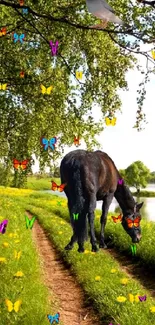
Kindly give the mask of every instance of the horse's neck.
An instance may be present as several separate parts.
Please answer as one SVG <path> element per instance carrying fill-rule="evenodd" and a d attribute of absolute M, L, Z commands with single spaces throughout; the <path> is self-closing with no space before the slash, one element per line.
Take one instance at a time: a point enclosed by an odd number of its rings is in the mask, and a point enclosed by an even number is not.
<path fill-rule="evenodd" d="M 120 185 L 118 185 L 114 195 L 122 210 L 123 214 L 127 214 L 126 213 L 131 211 L 132 212 L 135 205 L 135 201 L 128 187 L 124 184 Z"/>

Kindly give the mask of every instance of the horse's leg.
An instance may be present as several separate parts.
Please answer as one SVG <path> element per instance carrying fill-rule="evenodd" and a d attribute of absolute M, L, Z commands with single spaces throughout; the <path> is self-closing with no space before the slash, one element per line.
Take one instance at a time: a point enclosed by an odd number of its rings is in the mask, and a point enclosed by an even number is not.
<path fill-rule="evenodd" d="M 69 243 L 66 245 L 65 250 L 72 250 L 73 247 L 75 242 L 77 241 L 77 237 L 75 233 L 74 232 Z"/>
<path fill-rule="evenodd" d="M 65 246 L 65 250 L 72 250 L 73 247 L 75 242 L 77 241 L 77 235 L 75 233 L 74 228 L 72 223 L 71 221 L 71 223 L 73 230 L 73 234 L 69 243 Z M 72 222 L 71 212 L 71 203 L 69 193 L 66 193 L 66 194 L 68 198 L 68 207 L 70 214 L 70 219 Z"/>
<path fill-rule="evenodd" d="M 109 194 L 104 198 L 102 206 L 102 213 L 100 221 L 101 225 L 100 242 L 99 247 L 102 248 L 107 248 L 107 247 L 104 241 L 104 231 L 107 219 L 107 216 L 109 208 L 110 205 L 114 196 L 114 193 L 111 193 Z"/>
<path fill-rule="evenodd" d="M 95 235 L 94 222 L 94 220 L 95 216 L 94 211 L 96 207 L 96 197 L 92 196 L 94 197 L 91 197 L 89 205 L 88 213 L 88 217 L 90 228 L 90 233 L 91 239 L 90 241 L 92 245 L 92 250 L 93 252 L 97 252 L 98 250 L 98 248 L 96 244 L 97 243 Z"/>

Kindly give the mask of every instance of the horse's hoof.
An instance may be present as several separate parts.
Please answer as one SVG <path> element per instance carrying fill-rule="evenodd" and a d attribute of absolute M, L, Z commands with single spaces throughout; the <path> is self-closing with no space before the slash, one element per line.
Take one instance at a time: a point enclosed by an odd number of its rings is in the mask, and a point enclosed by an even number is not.
<path fill-rule="evenodd" d="M 82 253 L 86 250 L 83 248 L 78 248 L 78 252 L 81 253 Z"/>
<path fill-rule="evenodd" d="M 100 248 L 107 249 L 107 245 L 104 243 L 100 243 L 99 246 Z"/>
<path fill-rule="evenodd" d="M 100 250 L 98 248 L 95 244 L 93 247 L 92 245 L 92 252 L 96 252 Z"/>
<path fill-rule="evenodd" d="M 72 250 L 73 247 L 68 244 L 65 248 L 65 250 Z"/>

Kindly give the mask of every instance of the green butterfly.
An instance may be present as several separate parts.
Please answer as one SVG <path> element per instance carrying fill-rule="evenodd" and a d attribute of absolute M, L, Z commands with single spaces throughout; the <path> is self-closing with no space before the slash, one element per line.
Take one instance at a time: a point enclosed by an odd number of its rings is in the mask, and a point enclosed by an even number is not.
<path fill-rule="evenodd" d="M 31 218 L 33 219 L 30 219 L 26 216 L 25 215 L 26 226 L 27 230 L 28 228 L 32 229 L 33 226 L 36 219 L 36 217 L 35 216 Z"/>
<path fill-rule="evenodd" d="M 132 256 L 136 255 L 136 245 L 134 244 L 135 245 L 131 245 Z"/>
<path fill-rule="evenodd" d="M 61 206 L 61 201 L 57 201 L 58 206 Z"/>
<path fill-rule="evenodd" d="M 78 220 L 79 213 L 75 214 L 73 212 L 73 218 L 74 220 Z"/>

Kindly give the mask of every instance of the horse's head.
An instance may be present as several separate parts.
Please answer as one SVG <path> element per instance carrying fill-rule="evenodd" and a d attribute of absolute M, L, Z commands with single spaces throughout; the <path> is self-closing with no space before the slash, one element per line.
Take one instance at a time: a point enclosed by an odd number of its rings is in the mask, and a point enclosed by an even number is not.
<path fill-rule="evenodd" d="M 123 227 L 128 234 L 132 239 L 133 244 L 134 243 L 138 243 L 140 241 L 141 237 L 141 228 L 140 226 L 141 216 L 139 212 L 143 204 L 143 202 L 139 204 L 137 202 L 135 206 L 133 209 L 132 213 L 123 214 L 122 223 Z"/>

